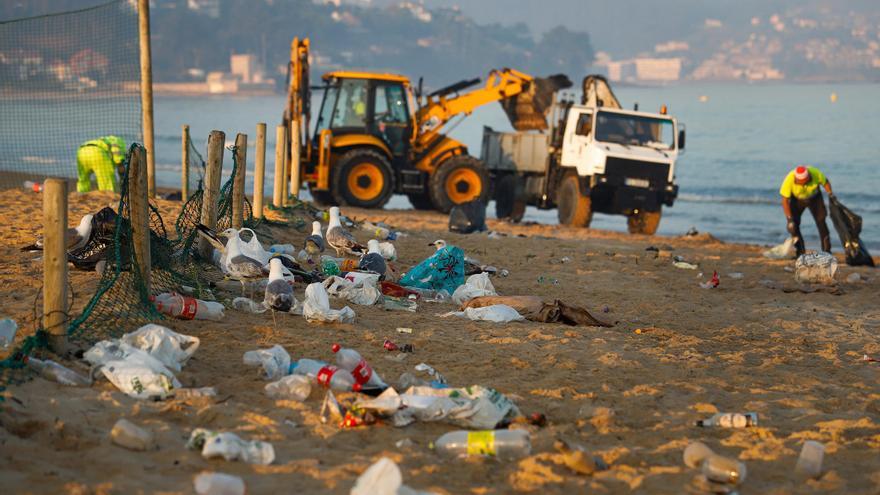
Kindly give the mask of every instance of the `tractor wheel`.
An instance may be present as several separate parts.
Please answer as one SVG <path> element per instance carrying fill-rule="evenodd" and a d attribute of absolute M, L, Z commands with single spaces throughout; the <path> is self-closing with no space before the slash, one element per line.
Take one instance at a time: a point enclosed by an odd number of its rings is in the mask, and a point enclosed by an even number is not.
<path fill-rule="evenodd" d="M 578 175 L 571 173 L 565 176 L 560 183 L 557 193 L 557 202 L 558 219 L 560 224 L 575 227 L 589 227 L 592 219 L 592 211 L 591 198 L 582 194 L 580 190 Z"/>
<path fill-rule="evenodd" d="M 511 222 L 516 223 L 520 222 L 524 215 L 526 207 L 526 202 L 521 199 L 522 193 L 519 180 L 517 176 L 513 174 L 505 174 L 497 179 L 495 186 L 496 216 L 499 219 L 505 219 Z"/>
<path fill-rule="evenodd" d="M 482 163 L 476 158 L 466 155 L 457 155 L 445 161 L 434 171 L 429 180 L 429 194 L 435 209 L 443 213 L 447 213 L 456 205 L 480 199 L 484 204 L 488 201 L 490 184 L 489 175 Z"/>
<path fill-rule="evenodd" d="M 631 234 L 640 234 L 651 235 L 655 234 L 658 228 L 662 213 L 662 210 L 651 212 L 640 210 L 636 210 L 629 216 L 627 221 L 628 231 Z"/>
<path fill-rule="evenodd" d="M 387 159 L 377 152 L 367 149 L 355 149 L 344 154 L 339 160 L 332 175 L 332 186 L 333 196 L 338 204 L 366 208 L 381 208 L 387 203 L 394 191 L 393 182 L 393 172 Z"/>
<path fill-rule="evenodd" d="M 426 193 L 411 193 L 407 195 L 410 202 L 414 209 L 419 210 L 433 210 L 434 206 L 428 194 Z"/>

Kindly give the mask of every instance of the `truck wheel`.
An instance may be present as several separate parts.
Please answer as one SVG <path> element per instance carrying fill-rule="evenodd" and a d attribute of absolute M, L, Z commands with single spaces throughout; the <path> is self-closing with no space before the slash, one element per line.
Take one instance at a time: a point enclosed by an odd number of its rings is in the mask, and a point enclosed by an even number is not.
<path fill-rule="evenodd" d="M 448 213 L 453 206 L 475 200 L 480 200 L 486 204 L 489 196 L 489 175 L 482 163 L 476 158 L 466 155 L 457 155 L 445 161 L 434 171 L 429 180 L 429 189 L 430 197 L 435 209 L 443 213 Z"/>
<path fill-rule="evenodd" d="M 628 217 L 627 226 L 630 234 L 640 234 L 651 235 L 655 234 L 658 228 L 662 213 L 662 210 L 651 212 L 641 210 L 637 210 Z"/>
<path fill-rule="evenodd" d="M 338 204 L 366 208 L 381 208 L 388 202 L 394 190 L 392 169 L 387 159 L 377 152 L 366 149 L 355 149 L 346 153 L 340 158 L 335 170 L 332 175 L 332 186 L 333 196 Z"/>
<path fill-rule="evenodd" d="M 560 183 L 557 195 L 557 202 L 558 219 L 560 224 L 576 227 L 589 227 L 592 219 L 592 211 L 591 198 L 582 194 L 580 190 L 578 176 L 575 174 L 567 174 Z"/>
<path fill-rule="evenodd" d="M 504 174 L 498 180 L 495 185 L 496 217 L 499 219 L 506 219 L 512 222 L 517 223 L 521 221 L 524 215 L 526 207 L 526 202 L 520 198 L 522 194 L 519 180 L 517 176 L 513 174 Z"/>
<path fill-rule="evenodd" d="M 407 195 L 410 202 L 414 209 L 419 210 L 433 210 L 434 206 L 428 194 L 426 193 L 411 193 Z"/>

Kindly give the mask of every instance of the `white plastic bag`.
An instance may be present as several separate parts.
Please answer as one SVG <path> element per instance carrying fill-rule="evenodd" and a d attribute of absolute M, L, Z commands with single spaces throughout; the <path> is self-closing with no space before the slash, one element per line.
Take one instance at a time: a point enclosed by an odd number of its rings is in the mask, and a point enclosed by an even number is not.
<path fill-rule="evenodd" d="M 507 305 L 499 304 L 476 308 L 467 307 L 464 311 L 458 312 L 451 312 L 440 315 L 443 317 L 455 316 L 469 319 L 475 321 L 488 321 L 498 323 L 505 323 L 515 321 L 522 321 L 526 319 L 518 313 L 516 309 Z"/>
<path fill-rule="evenodd" d="M 464 284 L 456 288 L 452 296 L 452 300 L 456 305 L 460 305 L 464 302 L 476 297 L 485 296 L 493 296 L 498 295 L 494 287 L 489 278 L 488 273 L 480 273 L 469 276 Z"/>
<path fill-rule="evenodd" d="M 795 242 L 793 238 L 789 237 L 782 243 L 766 250 L 762 253 L 764 257 L 771 259 L 794 259 L 796 256 Z"/>
<path fill-rule="evenodd" d="M 148 324 L 131 333 L 124 334 L 120 340 L 124 343 L 131 345 L 146 352 L 157 359 L 174 372 L 179 372 L 183 366 L 199 347 L 200 342 L 198 338 L 177 333 L 170 329 L 156 324 Z"/>
<path fill-rule="evenodd" d="M 221 457 L 229 461 L 238 460 L 252 464 L 269 465 L 275 460 L 274 447 L 268 442 L 256 441 L 245 441 L 232 432 L 215 432 L 202 428 L 198 428 L 193 431 L 187 444 L 188 448 L 201 451 L 203 457 L 207 459 Z"/>
<path fill-rule="evenodd" d="M 357 480 L 355 484 L 350 491 L 350 495 L 432 495 L 434 492 L 426 492 L 413 489 L 403 484 L 401 471 L 395 462 L 387 457 L 383 457 L 378 461 L 370 466 Z"/>
<path fill-rule="evenodd" d="M 266 265 L 273 254 L 265 250 L 252 229 L 246 228 L 241 228 L 236 235 L 240 242 L 241 253 L 247 256 L 257 260 Z M 241 239 L 241 233 L 246 231 L 251 234 L 251 238 L 246 242 Z"/>
<path fill-rule="evenodd" d="M 355 317 L 354 311 L 347 306 L 339 310 L 330 309 L 328 293 L 322 284 L 317 282 L 309 285 L 305 291 L 305 300 L 303 306 L 303 316 L 310 322 L 316 321 L 321 322 L 338 322 L 347 323 L 353 321 Z"/>
<path fill-rule="evenodd" d="M 798 258 L 795 264 L 795 279 L 799 282 L 805 283 L 834 284 L 836 275 L 838 270 L 838 263 L 835 257 L 828 253 L 812 253 L 802 255 Z"/>
<path fill-rule="evenodd" d="M 126 360 L 118 360 L 105 363 L 99 368 L 106 378 L 119 389 L 131 397 L 138 399 L 164 399 L 173 394 L 173 389 L 182 386 L 172 373 L 162 366 L 163 371 L 130 357 Z"/>
<path fill-rule="evenodd" d="M 375 286 L 378 280 L 378 276 L 373 277 L 354 283 L 349 280 L 337 276 L 333 276 L 326 279 L 323 283 L 323 285 L 329 294 L 355 304 L 362 305 L 374 305 L 382 296 L 381 291 Z"/>
<path fill-rule="evenodd" d="M 301 402 L 307 399 L 311 392 L 311 380 L 306 376 L 295 374 L 285 376 L 279 380 L 274 382 L 268 383 L 264 388 L 269 397 L 280 399 L 291 399 Z"/>
<path fill-rule="evenodd" d="M 199 495 L 245 495 L 245 486 L 244 482 L 240 477 L 223 473 L 211 472 L 202 472 L 194 478 L 194 486 L 195 492 Z"/>
<path fill-rule="evenodd" d="M 383 258 L 389 261 L 395 261 L 397 258 L 397 254 L 396 249 L 393 243 L 389 242 L 379 242 L 379 251 Z"/>
<path fill-rule="evenodd" d="M 291 361 L 290 357 L 286 350 L 280 345 L 276 345 L 271 348 L 245 352 L 243 359 L 244 365 L 255 366 L 262 366 L 265 373 L 265 379 L 270 380 L 277 380 L 288 374 Z"/>

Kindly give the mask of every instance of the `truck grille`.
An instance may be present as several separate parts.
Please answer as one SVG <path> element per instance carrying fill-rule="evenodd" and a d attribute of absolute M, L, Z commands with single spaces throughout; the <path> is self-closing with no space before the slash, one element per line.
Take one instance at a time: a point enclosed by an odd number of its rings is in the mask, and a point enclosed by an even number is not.
<path fill-rule="evenodd" d="M 653 185 L 664 185 L 668 182 L 669 166 L 668 164 L 648 162 L 613 157 L 606 158 L 605 176 L 624 179 L 628 178 L 648 180 Z"/>

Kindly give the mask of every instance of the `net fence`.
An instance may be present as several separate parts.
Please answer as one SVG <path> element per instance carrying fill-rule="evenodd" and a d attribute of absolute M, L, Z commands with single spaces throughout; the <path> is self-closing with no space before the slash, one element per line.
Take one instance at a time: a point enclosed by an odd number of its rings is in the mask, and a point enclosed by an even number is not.
<path fill-rule="evenodd" d="M 0 22 L 0 160 L 0 188 L 22 187 L 26 180 L 39 181 L 46 177 L 77 178 L 79 161 L 92 169 L 92 164 L 77 157 L 80 146 L 89 141 L 106 136 L 117 136 L 127 143 L 141 141 L 141 119 L 138 20 L 136 2 L 116 0 L 93 7 L 75 11 Z M 96 187 L 101 170 L 91 174 Z M 127 146 L 121 146 L 123 155 Z"/>

